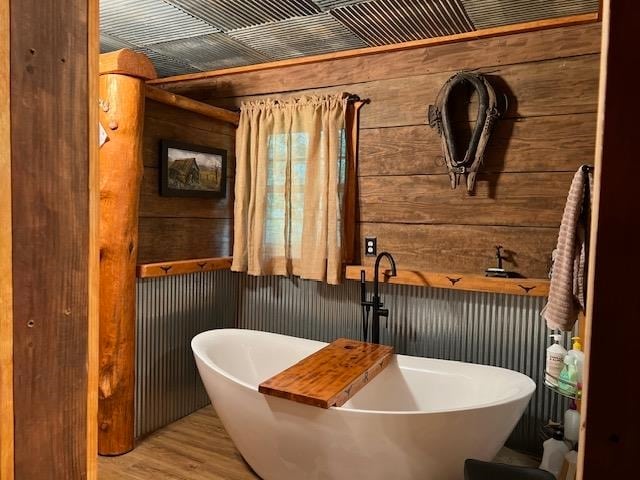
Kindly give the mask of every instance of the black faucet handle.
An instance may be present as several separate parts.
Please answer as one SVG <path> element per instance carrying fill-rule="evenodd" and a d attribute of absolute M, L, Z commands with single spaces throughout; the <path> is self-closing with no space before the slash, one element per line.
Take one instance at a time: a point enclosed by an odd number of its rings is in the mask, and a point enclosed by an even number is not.
<path fill-rule="evenodd" d="M 378 315 L 384 317 L 388 317 L 389 313 L 388 309 L 385 309 L 382 308 L 378 309 Z"/>

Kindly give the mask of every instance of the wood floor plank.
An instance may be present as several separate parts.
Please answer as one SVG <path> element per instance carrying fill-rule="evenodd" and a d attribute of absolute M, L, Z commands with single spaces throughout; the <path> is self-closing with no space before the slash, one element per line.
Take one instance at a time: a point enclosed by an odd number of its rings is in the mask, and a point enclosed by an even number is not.
<path fill-rule="evenodd" d="M 141 440 L 133 451 L 125 455 L 117 457 L 100 457 L 99 480 L 146 480 L 151 479 L 174 480 L 249 480 L 258 478 L 244 461 L 226 432 L 212 407 L 209 406 L 173 423 Z"/>

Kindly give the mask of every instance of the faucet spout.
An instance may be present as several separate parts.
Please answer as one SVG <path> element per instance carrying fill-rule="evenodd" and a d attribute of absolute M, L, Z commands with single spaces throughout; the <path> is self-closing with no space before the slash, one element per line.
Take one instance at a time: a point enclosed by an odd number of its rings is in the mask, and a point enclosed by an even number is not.
<path fill-rule="evenodd" d="M 391 268 L 391 272 L 388 276 L 392 277 L 397 276 L 396 264 L 391 254 L 385 251 L 380 253 L 377 257 L 375 262 L 374 271 L 374 296 L 377 297 L 379 296 L 379 269 L 380 263 L 383 258 L 387 258 L 390 264 Z"/>
<path fill-rule="evenodd" d="M 372 343 L 380 343 L 380 317 L 383 316 L 388 318 L 389 313 L 387 309 L 382 308 L 383 304 L 379 295 L 379 269 L 381 260 L 386 257 L 389 262 L 391 267 L 391 272 L 388 276 L 397 276 L 396 264 L 390 253 L 386 252 L 381 252 L 376 259 L 374 269 L 374 291 L 371 304 L 372 308 Z"/>

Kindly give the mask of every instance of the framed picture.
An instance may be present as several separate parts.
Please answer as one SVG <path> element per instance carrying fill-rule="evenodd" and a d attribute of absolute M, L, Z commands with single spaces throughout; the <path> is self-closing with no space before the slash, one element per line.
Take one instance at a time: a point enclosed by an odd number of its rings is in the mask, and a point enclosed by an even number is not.
<path fill-rule="evenodd" d="M 227 155 L 226 150 L 171 141 L 161 140 L 161 161 L 160 190 L 161 196 L 200 197 L 226 197 L 226 177 Z"/>

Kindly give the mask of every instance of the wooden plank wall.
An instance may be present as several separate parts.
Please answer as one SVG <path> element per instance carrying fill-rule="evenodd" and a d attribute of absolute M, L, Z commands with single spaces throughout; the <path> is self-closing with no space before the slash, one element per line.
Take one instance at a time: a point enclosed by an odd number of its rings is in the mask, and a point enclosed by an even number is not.
<path fill-rule="evenodd" d="M 15 467 L 15 479 L 70 479 L 95 478 L 87 444 L 88 400 L 88 366 L 96 364 L 89 362 L 88 342 L 89 306 L 89 224 L 90 154 L 89 139 L 89 85 L 88 44 L 97 39 L 88 35 L 96 21 L 88 16 L 97 14 L 95 3 L 84 0 L 21 0 L 10 2 L 11 60 L 11 162 L 13 268 Z"/>
<path fill-rule="evenodd" d="M 235 127 L 227 123 L 215 121 L 207 117 L 148 100 L 146 104 L 143 149 L 144 173 L 141 191 L 139 232 L 139 263 L 146 263 L 196 258 L 229 256 L 231 252 L 233 223 L 233 180 L 235 161 Z M 171 140 L 224 149 L 228 151 L 228 169 L 227 196 L 223 199 L 164 197 L 159 195 L 160 139 Z"/>
<path fill-rule="evenodd" d="M 318 91 L 347 91 L 372 100 L 361 112 L 358 222 L 361 247 L 364 235 L 378 237 L 378 248 L 394 253 L 400 268 L 481 273 L 494 263 L 494 245 L 503 244 L 509 257 L 507 267 L 530 277 L 546 277 L 555 244 L 565 198 L 573 173 L 581 163 L 593 163 L 600 40 L 600 24 L 575 26 L 389 53 L 229 75 L 170 85 L 171 90 L 223 107 L 235 107 L 245 100 Z M 456 71 L 475 68 L 489 75 L 498 90 L 507 94 L 510 103 L 505 116 L 498 124 L 486 154 L 483 174 L 479 176 L 476 195 L 468 197 L 462 188 L 450 191 L 437 136 L 426 124 L 426 111 L 444 82 Z M 216 230 L 218 241 L 228 247 L 221 236 L 231 229 L 216 216 L 198 214 L 199 220 L 182 218 L 184 237 Z M 156 228 L 170 228 L 174 221 L 141 219 L 148 234 Z"/>

